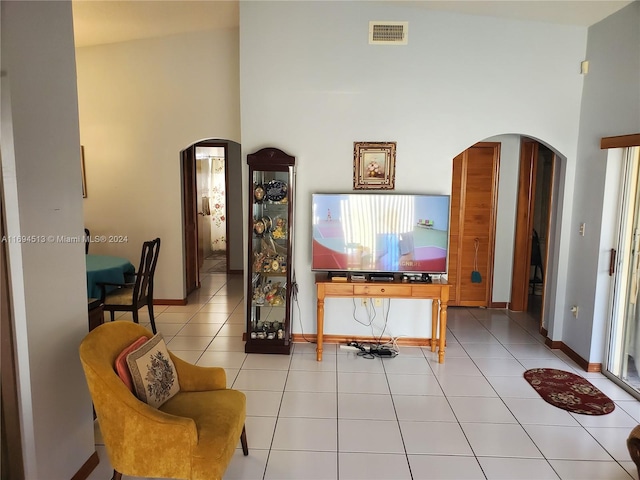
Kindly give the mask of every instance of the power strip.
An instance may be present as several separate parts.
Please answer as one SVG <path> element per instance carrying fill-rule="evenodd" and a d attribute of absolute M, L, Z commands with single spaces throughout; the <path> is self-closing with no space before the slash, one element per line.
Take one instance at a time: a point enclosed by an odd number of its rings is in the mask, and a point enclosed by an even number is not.
<path fill-rule="evenodd" d="M 353 351 L 355 352 L 359 352 L 362 350 L 357 347 L 350 345 L 340 345 L 340 349 L 343 350 Z"/>

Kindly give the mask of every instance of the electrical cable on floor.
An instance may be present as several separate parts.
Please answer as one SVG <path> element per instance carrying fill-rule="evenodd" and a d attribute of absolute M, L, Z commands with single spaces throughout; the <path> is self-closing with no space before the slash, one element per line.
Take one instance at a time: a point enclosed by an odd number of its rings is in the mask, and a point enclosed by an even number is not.
<path fill-rule="evenodd" d="M 298 300 L 298 285 L 295 278 L 295 271 L 292 275 L 292 286 L 291 284 L 292 297 L 297 307 L 299 315 L 299 320 L 302 338 L 308 343 L 314 344 L 318 342 L 307 339 L 304 333 L 302 321 L 301 309 Z"/>
<path fill-rule="evenodd" d="M 383 301 L 382 307 L 384 319 L 384 325 L 381 332 L 379 337 L 378 338 L 377 343 L 380 344 L 381 339 L 387 327 L 388 322 L 388 318 L 390 307 L 390 302 L 385 315 L 384 310 L 384 299 Z M 375 334 L 372 326 L 372 335 L 375 339 Z"/>
<path fill-rule="evenodd" d="M 369 348 L 365 347 L 364 344 L 357 342 L 353 341 L 348 344 L 348 346 L 357 348 L 359 350 L 356 355 L 363 358 L 367 359 L 380 358 L 393 358 L 398 355 L 398 352 L 384 345 L 369 344 Z"/>
<path fill-rule="evenodd" d="M 368 349 L 361 343 L 353 341 L 346 345 L 350 347 L 354 347 L 358 349 L 357 356 L 368 359 L 379 358 L 392 358 L 398 355 L 399 351 L 395 343 L 395 338 L 392 336 L 389 342 L 380 343 L 387 327 L 390 303 L 385 314 L 383 304 L 383 312 L 385 320 L 381 334 L 377 338 L 377 342 L 370 344 Z M 374 331 L 374 321 L 377 316 L 377 310 L 373 305 L 373 298 L 368 299 L 367 305 L 371 305 L 371 308 L 367 308 L 366 311 L 369 318 L 369 322 L 365 323 L 358 319 L 356 314 L 357 310 L 356 299 L 353 297 L 353 318 L 362 325 L 371 328 L 372 337 L 376 340 L 376 335 Z"/>
<path fill-rule="evenodd" d="M 396 357 L 400 353 L 396 343 L 396 338 L 390 335 L 390 340 L 385 342 L 381 342 L 383 335 L 387 328 L 390 309 L 390 299 L 388 299 L 387 309 L 385 314 L 384 305 L 384 299 L 382 307 L 384 318 L 385 319 L 383 328 L 378 338 L 377 343 L 378 348 L 383 347 L 391 350 L 397 354 L 392 356 Z M 375 335 L 372 327 L 372 334 L 375 339 Z"/>

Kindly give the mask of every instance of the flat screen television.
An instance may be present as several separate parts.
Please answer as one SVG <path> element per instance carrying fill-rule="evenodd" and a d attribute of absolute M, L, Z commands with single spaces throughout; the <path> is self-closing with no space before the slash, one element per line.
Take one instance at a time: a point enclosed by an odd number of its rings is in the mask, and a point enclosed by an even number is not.
<path fill-rule="evenodd" d="M 333 194 L 325 193 L 313 193 L 312 198 L 312 270 L 337 272 L 346 271 L 369 273 L 412 273 L 445 274 L 447 270 L 447 257 L 448 249 L 450 197 L 446 195 L 378 193 L 374 194 L 352 193 Z"/>

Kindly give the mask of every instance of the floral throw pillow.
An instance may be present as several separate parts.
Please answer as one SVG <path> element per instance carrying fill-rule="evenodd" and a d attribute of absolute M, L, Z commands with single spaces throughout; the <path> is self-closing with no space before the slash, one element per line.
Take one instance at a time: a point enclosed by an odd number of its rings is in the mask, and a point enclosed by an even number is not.
<path fill-rule="evenodd" d="M 175 367 L 170 357 L 162 336 L 159 332 L 136 350 L 127 355 L 127 361 L 133 382 L 136 395 L 140 400 L 156 408 L 160 406 L 179 392 L 180 388 Z"/>

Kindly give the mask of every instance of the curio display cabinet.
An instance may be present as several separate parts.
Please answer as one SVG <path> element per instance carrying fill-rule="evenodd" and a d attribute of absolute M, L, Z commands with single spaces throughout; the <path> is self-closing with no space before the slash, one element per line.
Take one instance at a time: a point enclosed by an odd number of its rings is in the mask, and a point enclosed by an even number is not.
<path fill-rule="evenodd" d="M 247 311 L 247 323 L 245 351 L 249 353 L 272 353 L 289 354 L 291 350 L 291 325 L 293 293 L 293 233 L 295 158 L 276 148 L 264 148 L 246 157 L 249 168 L 249 231 L 247 276 L 248 284 L 246 297 Z"/>

